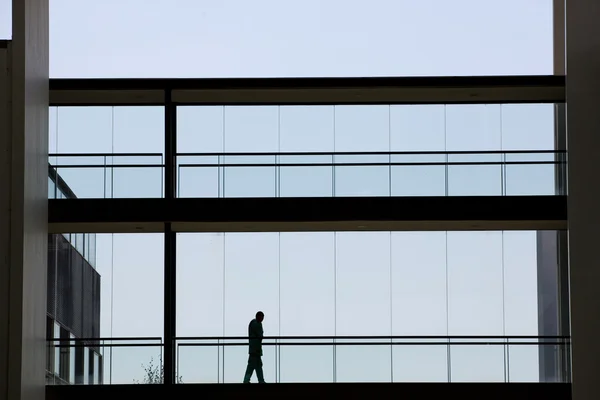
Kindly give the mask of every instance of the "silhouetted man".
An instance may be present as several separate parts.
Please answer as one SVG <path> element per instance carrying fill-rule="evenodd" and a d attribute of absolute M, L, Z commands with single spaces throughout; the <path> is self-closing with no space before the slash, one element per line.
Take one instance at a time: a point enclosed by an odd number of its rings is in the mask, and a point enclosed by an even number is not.
<path fill-rule="evenodd" d="M 250 383 L 250 378 L 255 370 L 259 383 L 265 383 L 263 373 L 262 364 L 262 345 L 263 331 L 262 322 L 264 319 L 264 313 L 259 310 L 256 314 L 256 318 L 251 321 L 248 326 L 249 346 L 249 354 L 248 363 L 243 383 Z"/>

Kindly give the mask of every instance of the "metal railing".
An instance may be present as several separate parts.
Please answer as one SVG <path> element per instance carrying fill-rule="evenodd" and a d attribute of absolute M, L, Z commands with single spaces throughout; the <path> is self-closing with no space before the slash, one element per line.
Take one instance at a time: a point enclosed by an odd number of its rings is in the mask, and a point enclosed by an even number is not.
<path fill-rule="evenodd" d="M 49 158 L 49 175 L 53 181 L 57 183 L 54 188 L 54 193 L 49 193 L 49 198 L 127 198 L 146 197 L 155 198 L 164 196 L 164 155 L 160 153 L 50 153 Z M 131 189 L 134 182 L 142 184 L 136 189 Z M 70 192 L 71 196 L 61 196 L 60 194 L 66 191 Z"/>
<path fill-rule="evenodd" d="M 562 336 L 328 336 L 272 336 L 263 338 L 263 367 L 266 378 L 274 382 L 405 382 L 423 381 L 432 382 L 518 382 L 569 381 L 568 364 L 571 338 Z M 177 337 L 177 375 L 183 382 L 212 383 L 235 383 L 242 379 L 248 352 L 248 337 Z M 550 376 L 540 374 L 541 353 L 545 353 L 544 362 L 552 364 L 556 373 Z"/>
<path fill-rule="evenodd" d="M 164 344 L 161 337 L 115 337 L 113 338 L 85 338 L 51 339 L 47 341 L 48 346 L 46 375 L 48 384 L 102 384 L 161 383 L 162 375 L 162 365 Z"/>
<path fill-rule="evenodd" d="M 564 194 L 558 188 L 565 188 L 567 158 L 566 151 L 541 150 L 535 151 L 378 152 L 230 153 L 177 153 L 177 197 L 324 197 L 347 196 L 436 196 L 486 195 L 493 196 L 516 195 L 551 195 Z M 137 153 L 74 154 L 50 154 L 50 170 L 79 198 L 117 198 L 164 197 L 164 156 L 160 153 Z"/>
<path fill-rule="evenodd" d="M 274 383 L 297 382 L 565 382 L 570 382 L 570 337 L 566 336 L 268 336 L 263 338 L 263 367 L 266 379 Z M 161 338 L 94 338 L 88 339 L 58 339 L 48 341 L 49 366 L 56 365 L 56 371 L 49 367 L 46 375 L 56 377 L 48 384 L 110 384 L 133 383 L 163 383 L 163 342 Z M 238 383 L 242 380 L 248 357 L 248 336 L 217 337 L 179 337 L 175 339 L 177 383 Z M 85 351 L 98 354 L 100 362 L 86 369 Z M 61 357 L 57 365 L 54 357 Z"/>

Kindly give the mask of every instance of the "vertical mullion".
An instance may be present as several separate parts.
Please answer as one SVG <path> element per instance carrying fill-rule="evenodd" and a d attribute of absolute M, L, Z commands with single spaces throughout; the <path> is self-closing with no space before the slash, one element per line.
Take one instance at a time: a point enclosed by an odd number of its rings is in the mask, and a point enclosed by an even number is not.
<path fill-rule="evenodd" d="M 164 355 L 163 363 L 164 373 L 163 384 L 176 384 L 175 355 L 176 305 L 175 301 L 176 291 L 176 237 L 170 222 L 166 222 L 164 226 L 164 345 Z M 170 89 L 165 89 L 165 96 L 165 196 L 167 200 L 175 199 L 176 187 L 176 107 L 172 102 Z"/>

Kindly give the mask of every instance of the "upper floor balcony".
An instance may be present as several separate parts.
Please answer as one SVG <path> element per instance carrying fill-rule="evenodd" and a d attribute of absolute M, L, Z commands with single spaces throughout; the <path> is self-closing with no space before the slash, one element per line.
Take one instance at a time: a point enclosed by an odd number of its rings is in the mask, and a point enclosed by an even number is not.
<path fill-rule="evenodd" d="M 445 196 L 489 196 L 552 195 L 565 194 L 563 182 L 566 172 L 566 152 L 554 150 L 531 150 L 527 151 L 403 152 L 347 152 L 327 153 L 323 152 L 253 153 L 178 153 L 176 171 L 177 197 L 208 198 L 253 197 L 264 198 L 282 197 Z M 165 168 L 164 155 L 160 153 L 106 153 L 66 154 L 50 154 L 51 171 L 61 177 L 79 198 L 160 198 L 165 196 Z M 50 185 L 49 195 L 51 199 L 69 198 L 55 185 Z"/>
<path fill-rule="evenodd" d="M 272 79 L 170 80 L 56 80 L 51 82 L 50 139 L 50 165 L 79 198 L 226 198 L 323 197 L 482 196 L 557 195 L 566 194 L 566 155 L 564 141 L 564 80 L 559 77 L 484 77 L 476 78 Z M 62 198 L 59 188 L 50 189 L 49 198 Z"/>

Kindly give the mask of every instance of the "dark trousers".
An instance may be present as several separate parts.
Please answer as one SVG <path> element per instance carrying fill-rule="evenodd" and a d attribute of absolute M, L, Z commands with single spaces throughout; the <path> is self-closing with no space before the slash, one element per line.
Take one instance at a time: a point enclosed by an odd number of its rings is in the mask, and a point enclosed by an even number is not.
<path fill-rule="evenodd" d="M 265 383 L 264 379 L 262 366 L 263 366 L 262 360 L 260 355 L 256 355 L 250 354 L 248 359 L 248 363 L 245 374 L 243 383 L 249 383 L 252 375 L 255 370 L 256 374 L 259 383 Z"/>

